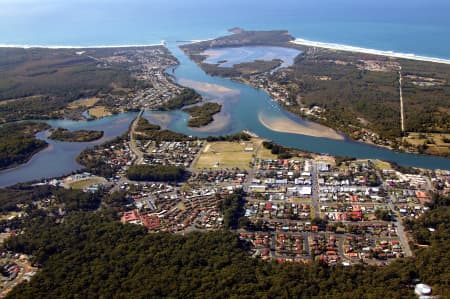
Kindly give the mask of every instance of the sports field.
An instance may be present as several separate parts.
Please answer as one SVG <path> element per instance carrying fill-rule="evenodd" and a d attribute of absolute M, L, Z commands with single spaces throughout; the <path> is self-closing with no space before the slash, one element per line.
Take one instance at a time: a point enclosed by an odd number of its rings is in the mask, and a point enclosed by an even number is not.
<path fill-rule="evenodd" d="M 245 142 L 208 142 L 201 154 L 194 167 L 196 169 L 231 169 L 236 168 L 248 170 L 253 159 L 253 156 L 260 143 L 258 139 Z"/>

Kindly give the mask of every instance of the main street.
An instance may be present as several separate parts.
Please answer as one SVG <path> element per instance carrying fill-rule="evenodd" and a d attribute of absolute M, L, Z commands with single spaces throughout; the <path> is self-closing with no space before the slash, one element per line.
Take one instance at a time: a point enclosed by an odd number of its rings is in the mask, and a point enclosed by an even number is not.
<path fill-rule="evenodd" d="M 319 194 L 318 172 L 317 165 L 316 161 L 312 161 L 312 170 L 311 174 L 312 184 L 312 203 L 314 208 L 314 212 L 315 218 L 320 218 Z"/>

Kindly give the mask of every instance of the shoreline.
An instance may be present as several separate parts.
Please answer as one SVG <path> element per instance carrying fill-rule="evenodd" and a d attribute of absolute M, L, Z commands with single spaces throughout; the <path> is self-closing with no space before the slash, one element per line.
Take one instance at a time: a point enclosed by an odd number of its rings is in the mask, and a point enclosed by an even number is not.
<path fill-rule="evenodd" d="M 336 140 L 345 140 L 345 137 L 336 132 L 331 128 L 325 127 L 321 129 L 322 125 L 316 124 L 321 127 L 313 128 L 299 124 L 287 118 L 274 119 L 270 119 L 264 118 L 263 114 L 259 112 L 258 119 L 263 126 L 273 131 L 277 132 L 286 133 L 297 134 L 315 137 L 320 138 L 326 138 Z"/>
<path fill-rule="evenodd" d="M 146 47 L 165 46 L 165 41 L 155 44 L 140 44 L 118 45 L 98 45 L 84 46 L 62 45 L 30 45 L 8 44 L 0 44 L 0 48 L 8 48 L 31 49 L 35 48 L 44 49 L 93 49 L 116 48 L 135 48 Z"/>
<path fill-rule="evenodd" d="M 314 41 L 299 38 L 295 38 L 297 39 L 289 42 L 294 44 L 312 47 L 316 47 L 328 49 L 341 51 L 361 53 L 388 57 L 406 59 L 419 61 L 436 63 L 445 64 L 450 64 L 450 59 L 446 59 L 440 58 L 423 56 L 414 54 L 396 52 L 392 51 L 388 51 L 372 49 L 360 47 L 341 44 L 320 42 Z"/>

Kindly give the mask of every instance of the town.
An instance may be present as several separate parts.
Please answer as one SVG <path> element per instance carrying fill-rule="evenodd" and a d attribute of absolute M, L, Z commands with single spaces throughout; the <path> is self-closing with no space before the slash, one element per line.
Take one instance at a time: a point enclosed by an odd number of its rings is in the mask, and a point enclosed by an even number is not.
<path fill-rule="evenodd" d="M 96 97 L 82 98 L 69 104 L 64 111 L 65 116 L 71 118 L 83 118 L 87 119 L 104 117 L 114 113 L 144 109 L 150 110 L 155 109 L 159 109 L 172 99 L 181 93 L 185 88 L 175 83 L 175 81 L 166 71 L 178 65 L 178 61 L 169 51 L 166 47 L 160 46 L 145 47 L 117 48 L 109 51 L 104 49 L 98 53 L 94 51 L 90 50 L 76 52 L 78 56 L 90 58 L 97 63 L 97 67 L 101 69 L 122 68 L 126 69 L 132 79 L 139 83 L 137 88 L 132 88 L 124 89 L 106 94 L 97 95 Z"/>
<path fill-rule="evenodd" d="M 45 183 L 66 188 L 74 188 L 90 192 L 105 190 L 109 193 L 118 193 L 121 198 L 119 208 L 121 222 L 145 226 L 149 232 L 161 232 L 184 233 L 192 231 L 204 231 L 228 228 L 236 232 L 239 237 L 252 245 L 251 255 L 266 260 L 307 263 L 318 260 L 331 265 L 337 264 L 348 265 L 360 263 L 382 265 L 399 258 L 412 256 L 411 246 L 413 241 L 403 224 L 406 219 L 414 219 L 427 212 L 432 194 L 438 192 L 445 194 L 450 192 L 450 173 L 446 171 L 434 171 L 402 168 L 383 161 L 346 159 L 308 153 L 282 148 L 281 153 L 276 153 L 273 143 L 244 134 L 231 141 L 211 141 L 177 134 L 154 126 L 149 137 L 141 128 L 150 126 L 148 122 L 136 120 L 139 124 L 133 133 L 89 150 L 82 154 L 79 161 L 87 167 L 83 173 L 48 181 Z M 132 181 L 126 174 L 137 165 L 155 167 L 179 167 L 187 170 L 187 176 L 181 180 L 171 181 Z M 224 204 L 230 196 L 238 194 L 240 199 L 232 214 L 239 216 L 239 222 L 232 225 L 224 212 Z M 140 140 L 134 140 L 133 135 L 139 136 Z"/>

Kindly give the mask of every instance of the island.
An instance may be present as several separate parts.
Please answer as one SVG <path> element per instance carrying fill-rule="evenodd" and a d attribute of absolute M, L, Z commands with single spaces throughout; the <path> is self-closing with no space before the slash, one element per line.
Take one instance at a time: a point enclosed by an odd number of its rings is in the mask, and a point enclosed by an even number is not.
<path fill-rule="evenodd" d="M 47 147 L 48 144 L 44 141 L 36 138 L 35 134 L 39 132 L 50 128 L 49 124 L 38 122 L 21 122 L 17 123 L 6 124 L 0 127 L 0 170 L 13 167 L 26 162 L 36 153 Z"/>
<path fill-rule="evenodd" d="M 387 52 L 366 50 L 353 47 L 340 46 L 309 42 L 295 38 L 285 31 L 246 31 L 241 29 L 230 35 L 210 40 L 182 45 L 181 49 L 205 71 L 212 75 L 226 77 L 266 90 L 284 109 L 329 127 L 345 134 L 352 139 L 400 151 L 433 155 L 450 156 L 450 115 L 448 111 L 450 86 L 450 65 L 443 60 L 414 57 Z M 214 64 L 208 63 L 208 53 L 224 53 L 234 51 L 238 47 L 255 47 L 253 46 L 279 47 L 299 50 L 298 54 L 291 65 L 268 70 L 256 66 L 261 63 L 256 59 L 245 64 L 252 66 L 254 72 L 242 71 L 242 65 L 238 64 L 223 68 L 219 63 Z"/>
<path fill-rule="evenodd" d="M 213 121 L 213 116 L 221 111 L 222 106 L 220 104 L 212 102 L 207 102 L 202 105 L 198 106 L 194 106 L 187 108 L 183 109 L 183 111 L 189 113 L 191 117 L 188 122 L 188 127 L 199 127 L 207 125 Z"/>
<path fill-rule="evenodd" d="M 103 131 L 87 130 L 70 131 L 70 130 L 62 128 L 58 128 L 50 131 L 49 138 L 60 141 L 71 142 L 89 142 L 101 139 L 104 133 Z"/>

